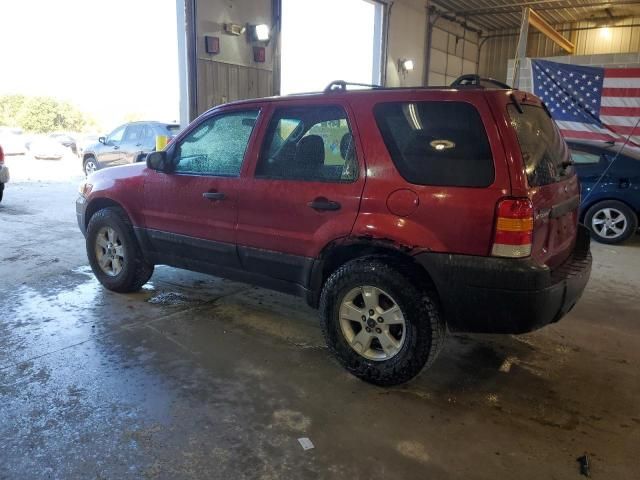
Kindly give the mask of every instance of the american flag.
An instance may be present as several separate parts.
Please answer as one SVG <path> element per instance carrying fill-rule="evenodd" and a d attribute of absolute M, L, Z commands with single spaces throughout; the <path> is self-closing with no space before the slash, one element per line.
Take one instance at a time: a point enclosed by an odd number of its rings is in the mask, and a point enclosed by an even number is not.
<path fill-rule="evenodd" d="M 565 64 L 542 60 L 532 60 L 534 93 L 544 101 L 565 138 L 623 143 L 631 133 L 628 145 L 636 147 L 640 146 L 640 126 L 634 128 L 640 117 L 640 68 L 605 68 Z"/>

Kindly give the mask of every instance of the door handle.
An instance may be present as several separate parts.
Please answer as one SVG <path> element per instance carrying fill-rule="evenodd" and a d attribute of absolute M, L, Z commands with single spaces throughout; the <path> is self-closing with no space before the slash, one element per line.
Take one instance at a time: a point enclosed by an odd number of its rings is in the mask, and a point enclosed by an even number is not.
<path fill-rule="evenodd" d="M 117 145 L 113 146 L 114 151 L 115 150 L 118 150 L 120 147 Z"/>
<path fill-rule="evenodd" d="M 307 206 L 315 210 L 335 211 L 341 209 L 341 204 L 337 202 L 329 200 L 324 197 L 318 197 L 312 201 L 307 203 Z"/>
<path fill-rule="evenodd" d="M 223 200 L 225 197 L 224 193 L 218 192 L 206 192 L 202 194 L 204 198 L 213 201 Z"/>
<path fill-rule="evenodd" d="M 619 178 L 619 182 L 618 187 L 621 188 L 629 188 L 630 184 L 630 179 L 628 178 Z"/>

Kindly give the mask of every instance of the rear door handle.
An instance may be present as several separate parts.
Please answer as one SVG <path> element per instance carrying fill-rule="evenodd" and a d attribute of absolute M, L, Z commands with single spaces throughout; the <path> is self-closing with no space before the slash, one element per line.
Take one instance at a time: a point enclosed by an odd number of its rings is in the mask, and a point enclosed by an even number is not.
<path fill-rule="evenodd" d="M 117 145 L 113 146 L 114 151 L 115 150 L 117 150 L 121 147 Z"/>
<path fill-rule="evenodd" d="M 335 211 L 341 209 L 341 204 L 337 202 L 329 200 L 323 197 L 319 197 L 308 203 L 306 205 L 315 210 Z"/>
<path fill-rule="evenodd" d="M 204 198 L 213 201 L 219 200 L 223 200 L 225 197 L 224 193 L 218 192 L 206 192 L 202 194 Z"/>

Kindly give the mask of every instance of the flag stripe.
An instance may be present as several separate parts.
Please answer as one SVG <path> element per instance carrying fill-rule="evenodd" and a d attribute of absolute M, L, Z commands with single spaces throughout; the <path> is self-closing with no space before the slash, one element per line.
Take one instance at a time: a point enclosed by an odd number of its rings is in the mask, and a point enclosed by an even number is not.
<path fill-rule="evenodd" d="M 640 107 L 640 98 L 626 97 L 602 97 L 601 104 L 602 106 L 621 107 Z"/>
<path fill-rule="evenodd" d="M 611 130 L 621 135 L 628 136 L 626 135 L 635 134 L 640 134 L 640 126 L 639 126 L 634 129 L 636 121 L 638 120 L 636 118 L 633 124 L 634 125 L 626 126 L 614 125 L 610 125 Z"/>
<path fill-rule="evenodd" d="M 640 96 L 640 88 L 602 88 L 602 97 L 634 97 Z"/>
<path fill-rule="evenodd" d="M 615 106 L 611 107 L 607 106 L 603 106 L 600 110 L 600 114 L 604 117 L 605 116 L 640 116 L 640 107 L 619 107 Z"/>
<path fill-rule="evenodd" d="M 601 115 L 600 119 L 604 124 L 614 126 L 634 126 L 638 120 L 638 117 L 628 116 L 611 116 Z"/>
<path fill-rule="evenodd" d="M 599 133 L 595 132 L 585 131 L 581 131 L 567 130 L 561 129 L 560 132 L 565 138 L 569 138 L 588 140 L 612 141 L 616 139 L 612 135 Z"/>
<path fill-rule="evenodd" d="M 640 88 L 640 78 L 636 77 L 628 78 L 611 78 L 605 77 L 603 84 L 604 88 Z"/>
<path fill-rule="evenodd" d="M 623 78 L 636 77 L 640 77 L 640 68 L 605 68 L 605 77 L 614 78 Z"/>

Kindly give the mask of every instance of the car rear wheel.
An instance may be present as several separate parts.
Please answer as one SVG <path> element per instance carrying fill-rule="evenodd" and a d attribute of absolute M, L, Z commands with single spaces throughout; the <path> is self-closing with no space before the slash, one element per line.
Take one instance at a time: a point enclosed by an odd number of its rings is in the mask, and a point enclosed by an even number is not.
<path fill-rule="evenodd" d="M 613 200 L 607 200 L 593 205 L 587 212 L 585 216 L 585 224 L 590 229 L 593 238 L 602 243 L 610 244 L 614 244 L 622 242 L 626 240 L 635 233 L 638 227 L 638 220 L 636 214 L 625 204 L 621 202 Z"/>
<path fill-rule="evenodd" d="M 95 213 L 91 218 L 87 229 L 86 242 L 87 255 L 92 269 L 96 277 L 107 289 L 121 293 L 136 292 L 150 279 L 154 269 L 153 264 L 145 261 L 130 223 L 125 213 L 120 208 L 105 208 Z"/>
<path fill-rule="evenodd" d="M 435 294 L 419 286 L 403 268 L 382 257 L 367 257 L 348 262 L 331 275 L 324 285 L 321 295 L 320 306 L 323 333 L 329 348 L 341 364 L 354 375 L 368 382 L 383 386 L 397 385 L 409 381 L 434 361 L 442 346 L 445 336 L 445 324 L 440 315 Z"/>
<path fill-rule="evenodd" d="M 92 173 L 98 170 L 98 166 L 97 162 L 94 157 L 89 157 L 84 161 L 83 165 L 83 169 L 86 176 L 88 176 Z"/>

